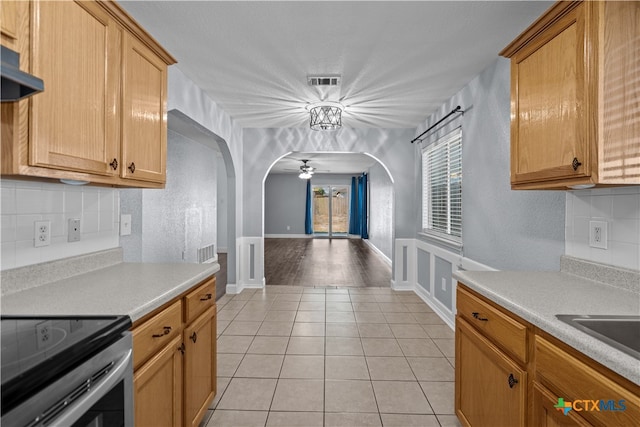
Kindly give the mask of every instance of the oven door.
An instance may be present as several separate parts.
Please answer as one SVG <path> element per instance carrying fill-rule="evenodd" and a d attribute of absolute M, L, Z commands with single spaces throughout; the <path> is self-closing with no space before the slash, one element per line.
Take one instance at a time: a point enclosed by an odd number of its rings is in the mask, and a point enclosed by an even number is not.
<path fill-rule="evenodd" d="M 120 339 L 42 390 L 38 391 L 2 417 L 2 426 L 7 427 L 37 427 L 42 426 L 105 427 L 118 426 L 133 427 L 133 383 L 132 340 L 130 332 L 126 332 Z"/>

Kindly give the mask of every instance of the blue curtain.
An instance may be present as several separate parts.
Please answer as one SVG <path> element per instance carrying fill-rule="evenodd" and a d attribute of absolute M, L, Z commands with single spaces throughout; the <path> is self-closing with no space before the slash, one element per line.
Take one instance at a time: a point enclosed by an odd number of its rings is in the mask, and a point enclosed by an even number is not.
<path fill-rule="evenodd" d="M 358 179 L 358 211 L 360 230 L 358 234 L 364 239 L 368 239 L 367 216 L 367 174 L 362 174 Z"/>
<path fill-rule="evenodd" d="M 309 178 L 307 181 L 306 196 L 305 219 L 305 234 L 313 234 L 312 211 L 312 198 L 311 183 Z"/>
<path fill-rule="evenodd" d="M 360 235 L 360 227 L 358 209 L 358 203 L 357 178 L 352 176 L 351 185 L 350 210 L 349 234 L 356 235 Z"/>

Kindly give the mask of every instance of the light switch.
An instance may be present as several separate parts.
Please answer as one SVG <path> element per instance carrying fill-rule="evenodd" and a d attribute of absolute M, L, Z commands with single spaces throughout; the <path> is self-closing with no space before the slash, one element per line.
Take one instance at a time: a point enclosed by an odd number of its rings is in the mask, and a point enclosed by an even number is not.
<path fill-rule="evenodd" d="M 123 214 L 122 216 L 121 214 L 120 227 L 120 235 L 122 236 L 131 235 L 131 215 L 129 214 Z"/>

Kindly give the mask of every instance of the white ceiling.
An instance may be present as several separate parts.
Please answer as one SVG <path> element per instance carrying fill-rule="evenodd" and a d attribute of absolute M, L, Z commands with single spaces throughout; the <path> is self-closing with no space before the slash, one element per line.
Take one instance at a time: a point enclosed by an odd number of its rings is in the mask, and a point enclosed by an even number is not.
<path fill-rule="evenodd" d="M 416 128 L 447 99 L 459 90 L 497 57 L 498 52 L 538 17 L 553 2 L 522 1 L 416 1 L 406 2 L 384 1 L 315 1 L 120 1 L 124 8 L 150 32 L 178 61 L 178 67 L 202 89 L 242 127 L 307 127 L 310 119 L 305 104 L 320 101 L 340 101 L 346 108 L 342 123 L 347 127 Z M 309 74 L 340 74 L 343 84 L 330 90 L 314 88 L 307 85 L 306 79 Z"/>

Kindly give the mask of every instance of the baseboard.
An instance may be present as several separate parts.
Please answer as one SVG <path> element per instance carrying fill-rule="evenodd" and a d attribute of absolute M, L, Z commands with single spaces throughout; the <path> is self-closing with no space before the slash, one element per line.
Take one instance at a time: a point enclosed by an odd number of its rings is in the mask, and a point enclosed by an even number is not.
<path fill-rule="evenodd" d="M 307 239 L 315 237 L 313 235 L 301 234 L 265 234 L 264 237 L 267 238 L 303 238 Z"/>
<path fill-rule="evenodd" d="M 448 314 L 446 308 L 442 307 L 432 299 L 430 298 L 428 293 L 420 286 L 416 284 L 414 291 L 444 322 L 453 330 L 455 330 L 455 320 L 452 314 Z"/>
<path fill-rule="evenodd" d="M 227 284 L 226 287 L 226 293 L 229 294 L 238 294 L 242 291 L 243 287 L 241 285 L 231 284 Z"/>
<path fill-rule="evenodd" d="M 396 281 L 392 279 L 391 282 L 391 289 L 398 291 L 410 291 L 414 290 L 414 286 L 408 282 L 404 282 L 403 284 L 399 285 Z"/>
<path fill-rule="evenodd" d="M 386 256 L 383 252 L 372 243 L 371 243 L 369 239 L 363 239 L 364 242 L 373 250 L 379 255 L 381 256 L 386 263 L 391 267 L 392 263 L 391 259 Z"/>

